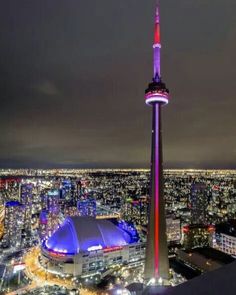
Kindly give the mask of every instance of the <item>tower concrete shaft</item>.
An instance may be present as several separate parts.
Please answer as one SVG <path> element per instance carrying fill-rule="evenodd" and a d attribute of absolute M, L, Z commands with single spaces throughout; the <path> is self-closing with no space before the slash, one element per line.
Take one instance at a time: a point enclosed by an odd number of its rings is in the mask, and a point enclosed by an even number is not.
<path fill-rule="evenodd" d="M 149 214 L 148 233 L 146 250 L 145 273 L 145 278 L 148 279 L 154 278 L 158 280 L 159 278 L 168 279 L 169 275 L 169 267 L 168 254 L 166 228 L 165 207 L 163 189 L 163 175 L 162 152 L 162 143 L 161 120 L 161 103 L 154 103 L 152 107 L 152 145 L 151 168 L 151 194 Z"/>
<path fill-rule="evenodd" d="M 160 51 L 161 47 L 160 42 L 160 29 L 159 6 L 158 4 L 156 12 L 155 31 L 154 46 L 153 44 L 154 53 L 154 75 L 153 80 L 149 85 L 145 92 L 146 104 L 152 106 L 152 140 L 151 173 L 150 205 L 146 252 L 145 271 L 145 280 L 154 279 L 157 281 L 161 279 L 168 280 L 169 276 L 169 267 L 168 254 L 166 230 L 165 208 L 163 188 L 163 171 L 162 148 L 161 112 L 162 106 L 168 103 L 169 97 L 169 91 L 161 80 L 160 69 Z"/>

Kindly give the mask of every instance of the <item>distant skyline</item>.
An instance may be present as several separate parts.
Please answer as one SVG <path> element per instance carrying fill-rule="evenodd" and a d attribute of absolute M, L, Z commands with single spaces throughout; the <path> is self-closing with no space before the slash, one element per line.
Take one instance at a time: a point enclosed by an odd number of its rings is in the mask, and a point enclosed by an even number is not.
<path fill-rule="evenodd" d="M 14 167 L 51 168 L 91 168 L 150 167 L 150 144 L 151 110 L 145 106 L 144 91 L 152 76 L 152 45 L 153 41 L 155 1 L 138 0 L 119 1 L 107 0 L 95 1 L 79 0 L 9 1 L 3 0 L 0 15 L 0 102 L 0 168 Z M 171 97 L 169 105 L 163 112 L 163 129 L 164 168 L 236 168 L 236 81 L 236 25 L 235 20 L 236 0 L 178 0 L 161 0 L 162 75 L 170 91 Z"/>

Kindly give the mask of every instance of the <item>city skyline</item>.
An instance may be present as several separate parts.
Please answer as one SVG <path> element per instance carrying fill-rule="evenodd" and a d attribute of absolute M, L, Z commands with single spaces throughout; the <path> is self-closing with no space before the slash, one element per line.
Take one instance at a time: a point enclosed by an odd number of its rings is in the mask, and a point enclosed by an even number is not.
<path fill-rule="evenodd" d="M 235 0 L 207 0 L 184 0 L 118 1 L 44 1 L 37 2 L 12 0 L 3 3 L 0 13 L 0 76 L 1 109 L 0 115 L 0 295 L 30 294 L 128 295 L 198 293 L 205 294 L 235 294 L 234 287 L 231 283 L 236 265 L 236 169 L 235 109 L 234 56 L 236 45 Z"/>
<path fill-rule="evenodd" d="M 73 2 L 64 1 L 60 2 L 32 3 L 25 1 L 4 2 L 1 12 L 1 80 L 0 84 L 1 94 L 0 129 L 1 133 L 0 148 L 0 167 L 78 167 L 91 168 L 114 167 L 149 167 L 150 159 L 150 143 L 149 132 L 151 124 L 149 110 L 143 106 L 143 87 L 147 82 L 151 73 L 152 55 L 149 45 L 153 38 L 151 30 L 155 1 L 137 3 L 133 0 L 125 4 L 103 0 L 103 3 Z M 176 99 L 164 112 L 164 135 L 163 142 L 165 168 L 235 168 L 235 110 L 234 60 L 236 28 L 234 22 L 235 1 L 205 1 L 182 0 L 177 2 L 166 0 L 161 3 L 164 35 L 163 76 Z"/>
<path fill-rule="evenodd" d="M 11 171 L 2 169 L 0 181 L 0 240 L 1 279 L 0 294 L 15 294 L 23 291 L 36 295 L 43 291 L 48 294 L 53 294 L 63 287 L 65 295 L 72 292 L 64 288 L 79 290 L 80 294 L 88 294 L 91 285 L 92 294 L 100 294 L 103 290 L 112 291 L 122 282 L 121 289 L 127 294 L 127 290 L 132 290 L 133 282 L 140 282 L 139 286 L 145 289 L 144 270 L 148 213 L 149 175 L 148 170 L 105 170 L 101 171 L 87 170 L 79 170 L 69 171 L 64 169 L 52 171 L 44 170 Z M 220 266 L 223 270 L 230 263 L 235 266 L 236 240 L 236 211 L 235 198 L 236 194 L 235 171 L 208 171 L 170 170 L 164 172 L 164 191 L 167 228 L 166 229 L 170 267 L 170 285 L 174 286 L 187 282 L 181 286 L 172 288 L 165 291 L 175 294 L 180 289 L 191 288 L 197 278 L 217 278 L 227 288 L 228 284 L 223 280 L 229 276 L 215 273 Z M 213 294 L 217 294 L 214 288 L 209 286 L 208 279 L 202 279 L 201 289 L 210 289 Z M 90 210 L 85 210 L 84 203 L 89 203 Z M 152 289 L 153 279 L 146 284 Z M 204 203 L 207 210 L 201 210 Z M 232 288 L 224 294 L 231 294 Z M 31 218 L 28 218 L 29 206 Z M 159 284 L 166 284 L 160 279 Z"/>

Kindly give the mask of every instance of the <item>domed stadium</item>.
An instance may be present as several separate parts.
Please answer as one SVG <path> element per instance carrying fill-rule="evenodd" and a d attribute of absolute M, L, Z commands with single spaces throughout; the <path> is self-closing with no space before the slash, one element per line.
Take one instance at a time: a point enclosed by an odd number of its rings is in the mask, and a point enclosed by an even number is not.
<path fill-rule="evenodd" d="M 53 251 L 59 253 L 68 253 L 69 255 L 73 255 L 77 254 L 82 251 L 89 251 L 92 249 L 98 249 L 96 250 L 118 246 L 124 246 L 132 242 L 132 236 L 125 231 L 114 224 L 108 220 L 96 219 L 92 217 L 68 217 L 64 222 L 60 228 L 45 242 L 45 248 L 50 251 Z"/>
<path fill-rule="evenodd" d="M 139 237 L 135 228 L 131 225 L 123 221 L 100 219 L 88 216 L 75 216 L 66 218 L 63 223 L 48 239 L 43 241 L 41 247 L 41 256 L 40 261 L 47 270 L 59 274 L 83 275 L 94 274 L 102 271 L 106 271 L 110 266 L 126 264 L 132 261 L 134 263 L 144 256 L 144 245 L 139 242 Z"/>

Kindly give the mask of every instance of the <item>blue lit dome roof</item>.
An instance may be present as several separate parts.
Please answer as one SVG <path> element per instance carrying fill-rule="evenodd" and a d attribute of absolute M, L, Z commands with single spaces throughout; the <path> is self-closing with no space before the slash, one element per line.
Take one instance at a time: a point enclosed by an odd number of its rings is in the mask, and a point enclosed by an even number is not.
<path fill-rule="evenodd" d="M 5 203 L 5 206 L 8 207 L 23 206 L 20 202 L 13 200 L 11 201 L 9 201 Z"/>
<path fill-rule="evenodd" d="M 94 217 L 84 216 L 82 217 L 78 216 L 73 217 L 67 217 L 63 223 L 52 235 L 46 242 L 43 246 L 49 251 L 60 253 L 70 254 L 74 255 L 82 251 L 89 251 L 97 249 L 101 249 L 126 245 L 131 242 L 132 238 L 126 231 L 112 223 L 111 221 L 103 219 L 95 219 Z"/>

